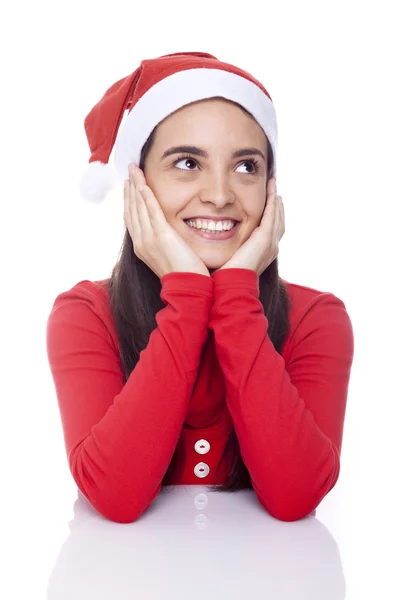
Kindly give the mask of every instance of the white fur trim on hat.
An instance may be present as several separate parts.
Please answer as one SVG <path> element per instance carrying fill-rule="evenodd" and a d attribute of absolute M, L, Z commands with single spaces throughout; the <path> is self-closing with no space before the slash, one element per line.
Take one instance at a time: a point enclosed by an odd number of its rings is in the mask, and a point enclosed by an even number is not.
<path fill-rule="evenodd" d="M 153 128 L 167 116 L 181 107 L 198 100 L 217 96 L 221 96 L 234 101 L 240 104 L 249 111 L 262 127 L 270 142 L 275 160 L 275 175 L 277 171 L 277 156 L 278 134 L 275 108 L 269 97 L 256 84 L 242 76 L 221 69 L 195 68 L 176 72 L 164 78 L 152 86 L 137 102 L 127 116 L 125 122 L 121 125 L 116 142 L 115 157 L 115 167 L 119 178 L 124 181 L 129 177 L 128 170 L 128 165 L 132 162 L 140 165 L 141 150 Z"/>
<path fill-rule="evenodd" d="M 104 201 L 108 192 L 112 190 L 116 185 L 118 181 L 117 174 L 111 165 L 103 163 L 99 161 L 90 162 L 88 167 L 83 173 L 80 179 L 79 187 L 80 195 L 87 201 L 98 204 Z"/>

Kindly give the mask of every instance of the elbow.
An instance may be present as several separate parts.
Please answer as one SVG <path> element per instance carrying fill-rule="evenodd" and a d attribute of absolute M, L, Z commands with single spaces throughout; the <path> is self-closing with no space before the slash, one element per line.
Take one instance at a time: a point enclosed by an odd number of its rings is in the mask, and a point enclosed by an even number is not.
<path fill-rule="evenodd" d="M 268 505 L 260 500 L 266 510 L 275 518 L 279 520 L 288 522 L 301 520 L 309 516 L 315 516 L 317 508 L 325 496 L 327 495 L 328 491 L 323 492 L 319 491 L 314 494 L 305 496 L 299 495 L 292 495 L 292 499 L 281 498 L 279 502 L 269 503 Z"/>
<path fill-rule="evenodd" d="M 136 522 L 141 515 L 144 511 L 139 512 L 131 511 L 111 510 L 107 508 L 103 509 L 99 507 L 94 506 L 95 509 L 106 519 L 112 522 L 123 524 L 128 524 Z"/>
<path fill-rule="evenodd" d="M 321 498 L 311 497 L 303 497 L 299 495 L 293 497 L 289 500 L 286 498 L 282 498 L 278 501 L 266 503 L 260 500 L 261 503 L 271 516 L 278 520 L 286 522 L 291 522 L 301 520 L 309 516 L 315 516 L 317 506 L 321 503 Z"/>
<path fill-rule="evenodd" d="M 286 522 L 292 522 L 296 521 L 301 520 L 309 516 L 315 516 L 315 508 L 293 507 L 281 507 L 277 510 L 273 509 L 268 511 L 271 516 L 278 520 Z"/>
<path fill-rule="evenodd" d="M 266 498 L 256 493 L 258 500 L 265 510 L 273 517 L 278 520 L 286 522 L 291 522 L 301 520 L 309 516 L 315 516 L 317 507 L 323 498 L 321 496 L 296 494 L 286 494 L 272 500 L 270 498 Z"/>
<path fill-rule="evenodd" d="M 292 486 L 285 485 L 283 481 L 275 489 L 275 494 L 270 489 L 268 494 L 256 493 L 259 501 L 271 516 L 281 521 L 291 522 L 300 520 L 310 516 L 315 516 L 316 509 L 324 498 L 333 488 L 336 484 L 338 480 L 340 468 L 340 463 L 336 460 L 334 468 L 329 470 L 322 483 L 315 481 L 309 481 L 307 485 L 303 482 L 296 486 Z"/>
<path fill-rule="evenodd" d="M 161 490 L 161 482 L 150 490 L 129 481 L 114 478 L 114 476 L 108 477 L 102 473 L 101 477 L 94 479 L 93 472 L 88 467 L 89 463 L 82 461 L 82 455 L 70 455 L 70 470 L 76 485 L 95 511 L 108 520 L 116 523 L 125 524 L 136 522 L 148 508 Z"/>
<path fill-rule="evenodd" d="M 129 505 L 125 502 L 118 502 L 116 498 L 112 499 L 98 493 L 88 493 L 87 489 L 81 485 L 77 484 L 81 494 L 81 499 L 85 499 L 89 504 L 92 510 L 105 519 L 112 522 L 123 524 L 128 524 L 137 521 L 147 508 L 146 504 L 139 508 L 137 501 L 134 505 Z"/>
<path fill-rule="evenodd" d="M 149 499 L 147 498 L 140 501 L 137 499 L 133 502 L 130 503 L 124 502 L 119 498 L 108 499 L 104 498 L 93 497 L 88 499 L 93 508 L 106 519 L 113 522 L 123 524 L 128 524 L 136 522 L 147 510 L 150 506 L 154 498 Z"/>
<path fill-rule="evenodd" d="M 122 502 L 110 501 L 110 499 L 100 498 L 95 496 L 93 497 L 88 497 L 85 493 L 86 498 L 94 510 L 104 518 L 109 521 L 121 524 L 128 524 L 136 522 L 148 508 L 148 503 L 142 503 L 140 506 L 136 501 L 134 505 L 129 505 Z"/>
<path fill-rule="evenodd" d="M 271 500 L 271 498 L 267 498 L 267 499 L 257 492 L 256 493 L 259 502 L 269 515 L 280 521 L 291 522 L 300 520 L 308 516 L 315 515 L 315 510 L 319 502 L 315 502 L 311 503 L 309 498 L 308 500 L 298 498 L 292 498 L 289 502 L 287 498 L 283 497 L 279 499 Z"/>
<path fill-rule="evenodd" d="M 101 502 L 97 501 L 92 503 L 94 508 L 107 519 L 116 523 L 127 524 L 135 522 L 149 509 L 161 490 L 162 485 L 160 482 L 150 494 L 148 491 L 144 495 L 143 490 L 137 491 L 133 494 L 131 502 L 123 502 L 122 499 L 127 496 L 121 493 L 111 499 L 109 498 L 105 501 Z"/>

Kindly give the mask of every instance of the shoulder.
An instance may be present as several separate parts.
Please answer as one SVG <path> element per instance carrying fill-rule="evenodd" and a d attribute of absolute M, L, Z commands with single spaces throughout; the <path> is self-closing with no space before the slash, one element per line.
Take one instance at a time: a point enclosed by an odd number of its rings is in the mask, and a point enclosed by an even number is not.
<path fill-rule="evenodd" d="M 113 317 L 111 313 L 110 298 L 108 289 L 109 279 L 95 281 L 85 280 L 81 280 L 70 288 L 59 293 L 54 300 L 50 313 L 48 317 L 47 326 L 48 331 L 53 329 L 58 331 L 61 326 L 70 326 L 90 328 L 93 331 L 99 332 L 103 331 L 106 336 L 111 339 L 115 347 L 118 347 Z"/>
<path fill-rule="evenodd" d="M 313 307 L 322 303 L 330 305 L 341 306 L 346 309 L 344 301 L 332 292 L 320 290 L 312 287 L 291 282 L 281 278 L 286 287 L 294 315 L 299 316 L 313 309 Z"/>
<path fill-rule="evenodd" d="M 353 350 L 353 330 L 351 320 L 344 301 L 331 291 L 326 291 L 295 283 L 282 279 L 286 287 L 290 304 L 289 318 L 290 322 L 290 330 L 287 338 L 286 345 L 288 350 L 309 336 L 325 337 L 327 342 L 334 339 L 341 339 L 351 354 Z"/>
<path fill-rule="evenodd" d="M 109 279 L 99 280 L 100 281 L 81 280 L 70 288 L 64 291 L 59 292 L 54 301 L 53 308 L 54 309 L 63 305 L 68 304 L 70 305 L 74 303 L 85 302 L 92 305 L 94 309 L 96 309 L 101 312 L 103 310 L 107 312 L 110 308 L 110 302 L 108 288 Z"/>

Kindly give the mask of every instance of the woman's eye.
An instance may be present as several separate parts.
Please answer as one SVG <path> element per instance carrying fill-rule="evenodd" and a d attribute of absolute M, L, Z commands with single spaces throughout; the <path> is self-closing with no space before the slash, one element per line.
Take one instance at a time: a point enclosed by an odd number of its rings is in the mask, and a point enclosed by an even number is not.
<path fill-rule="evenodd" d="M 175 165 L 176 167 L 179 163 L 184 162 L 185 164 L 190 163 L 197 164 L 195 163 L 197 162 L 190 158 L 182 158 L 175 161 Z M 180 169 L 183 170 L 194 170 L 189 168 L 190 169 Z M 177 167 L 180 168 L 182 167 Z"/>
<path fill-rule="evenodd" d="M 190 157 L 180 157 L 174 162 L 174 166 L 182 170 L 194 171 L 194 168 L 190 168 L 190 165 L 188 168 L 178 167 L 178 163 L 184 163 L 187 167 L 190 163 L 195 166 L 198 162 Z M 244 167 L 247 165 L 251 165 L 252 171 L 245 170 L 244 173 L 251 174 L 257 174 L 259 169 L 258 165 L 258 161 L 254 160 L 247 160 L 242 163 L 239 167 Z"/>
<path fill-rule="evenodd" d="M 256 161 L 248 160 L 250 161 L 246 161 L 240 165 L 239 165 L 238 169 L 239 167 L 243 167 L 246 165 L 251 165 L 252 170 L 249 174 L 253 174 L 257 172 L 257 164 L 254 162 Z M 249 173 L 249 171 L 244 171 L 247 173 Z"/>

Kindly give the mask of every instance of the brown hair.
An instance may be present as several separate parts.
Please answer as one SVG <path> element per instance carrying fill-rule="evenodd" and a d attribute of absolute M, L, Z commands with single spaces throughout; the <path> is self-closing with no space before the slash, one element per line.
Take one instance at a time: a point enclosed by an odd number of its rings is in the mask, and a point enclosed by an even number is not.
<path fill-rule="evenodd" d="M 131 236 L 126 228 L 120 252 L 120 257 L 113 269 L 108 284 L 112 316 L 115 322 L 125 383 L 138 362 L 140 353 L 147 346 L 151 332 L 157 327 L 155 316 L 165 306 L 160 297 L 161 285 L 159 277 L 141 260 L 135 255 Z M 285 284 L 278 274 L 277 257 L 259 277 L 259 299 L 263 306 L 264 313 L 268 320 L 268 334 L 276 351 L 280 354 L 289 329 L 289 317 L 290 303 Z M 248 470 L 243 461 L 234 427 L 233 426 L 219 464 L 226 459 L 232 465 L 226 482 L 219 486 L 207 486 L 211 491 L 236 491 L 242 489 L 253 489 Z M 168 485 L 179 464 L 178 456 L 183 456 L 184 460 L 180 464 L 178 478 L 182 474 L 185 464 L 185 457 L 183 439 L 181 434 L 171 461 L 162 481 L 162 485 Z M 157 126 L 153 130 L 142 148 L 139 166 L 144 173 L 146 158 L 152 146 Z M 273 173 L 274 161 L 270 143 L 267 137 L 267 182 Z M 240 105 L 233 103 L 253 119 L 254 117 Z"/>

